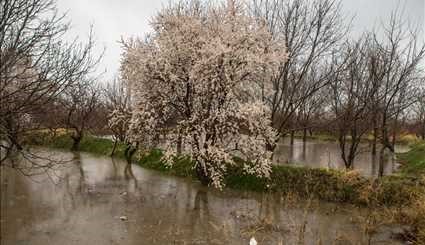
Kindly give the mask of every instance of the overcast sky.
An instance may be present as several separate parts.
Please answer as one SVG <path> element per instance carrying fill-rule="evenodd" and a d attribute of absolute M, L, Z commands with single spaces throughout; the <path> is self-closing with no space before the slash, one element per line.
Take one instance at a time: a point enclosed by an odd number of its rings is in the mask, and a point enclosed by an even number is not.
<path fill-rule="evenodd" d="M 150 31 L 149 23 L 153 15 L 164 5 L 168 4 L 170 0 L 58 0 L 58 5 L 59 11 L 68 13 L 68 18 L 72 24 L 72 29 L 67 38 L 71 39 L 77 36 L 84 40 L 87 36 L 91 24 L 93 25 L 98 48 L 95 52 L 100 53 L 105 48 L 104 57 L 99 68 L 99 72 L 105 71 L 103 78 L 107 80 L 112 78 L 118 72 L 121 50 L 120 44 L 118 42 L 122 37 L 127 38 L 133 36 L 141 36 Z M 422 35 L 425 40 L 425 0 L 341 0 L 343 5 L 343 9 L 348 16 L 355 16 L 353 24 L 353 35 L 357 35 L 366 29 L 369 29 L 377 25 L 382 21 L 387 21 L 392 10 L 400 6 L 404 8 L 405 16 L 410 22 L 418 24 L 422 30 Z"/>

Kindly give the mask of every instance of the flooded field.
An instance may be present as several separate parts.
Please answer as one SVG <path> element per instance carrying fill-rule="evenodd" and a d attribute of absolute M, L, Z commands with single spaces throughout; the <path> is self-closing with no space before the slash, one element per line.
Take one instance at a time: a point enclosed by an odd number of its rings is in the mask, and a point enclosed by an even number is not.
<path fill-rule="evenodd" d="M 277 144 L 277 146 L 274 151 L 273 159 L 273 163 L 277 165 L 284 165 L 286 164 L 300 166 L 305 166 L 315 168 L 330 168 L 334 169 L 345 170 L 346 168 L 342 159 L 340 147 L 337 141 L 330 141 L 313 139 L 309 139 L 305 142 L 299 138 L 295 138 L 293 144 L 291 145 L 289 136 L 281 139 Z M 353 168 L 365 177 L 378 176 L 379 164 L 379 154 L 373 155 L 372 152 L 372 147 L 367 143 L 361 143 L 358 148 L 357 154 L 355 158 Z M 387 151 L 385 156 L 384 169 L 384 176 L 392 173 L 398 169 L 399 165 L 395 156 Z M 410 148 L 406 145 L 396 145 L 395 150 L 397 153 L 402 152 L 407 152 Z M 163 141 L 158 147 L 163 149 L 165 145 Z M 111 139 L 111 136 L 104 136 L 101 138 Z"/>
<path fill-rule="evenodd" d="M 55 152 L 55 155 L 74 160 L 47 174 L 26 177 L 11 169 L 1 168 L 1 245 L 18 244 L 89 244 L 93 245 L 102 244 L 249 244 L 250 237 L 255 237 L 259 244 L 402 244 L 393 238 L 396 227 L 385 226 L 371 227 L 368 218 L 368 211 L 350 206 L 337 205 L 314 201 L 301 201 L 293 198 L 276 195 L 234 191 L 226 190 L 222 192 L 204 187 L 194 181 L 168 176 L 133 165 L 129 166 L 123 161 L 81 153 Z"/>
<path fill-rule="evenodd" d="M 341 157 L 341 152 L 337 142 L 316 140 L 308 140 L 304 143 L 301 139 L 294 139 L 294 143 L 292 146 L 288 137 L 279 142 L 274 154 L 274 160 L 275 164 L 289 164 L 321 168 L 326 168 L 345 169 L 344 163 Z M 378 172 L 379 156 L 371 154 L 371 146 L 366 143 L 362 143 L 359 147 L 359 151 L 354 162 L 354 169 L 359 171 L 363 176 L 377 176 Z M 387 155 L 384 167 L 384 174 L 390 174 L 398 169 L 398 164 L 394 156 L 390 155 Z M 398 145 L 396 147 L 396 152 L 404 152 L 408 150 L 408 146 Z"/>

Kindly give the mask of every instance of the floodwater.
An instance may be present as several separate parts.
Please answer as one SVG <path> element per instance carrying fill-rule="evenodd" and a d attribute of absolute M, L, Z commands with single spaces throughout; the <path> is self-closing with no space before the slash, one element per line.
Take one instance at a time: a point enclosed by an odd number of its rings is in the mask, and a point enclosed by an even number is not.
<path fill-rule="evenodd" d="M 344 163 L 341 157 L 341 151 L 337 142 L 316 140 L 308 140 L 304 142 L 300 139 L 295 138 L 292 146 L 289 138 L 284 138 L 279 142 L 274 154 L 274 164 L 288 164 L 318 168 L 324 168 L 345 169 Z M 361 143 L 354 162 L 354 170 L 365 176 L 377 176 L 379 167 L 379 155 L 372 155 L 370 145 L 366 143 Z M 399 165 L 396 159 L 393 155 L 388 154 L 385 158 L 384 169 L 384 174 L 387 175 L 396 171 Z M 396 145 L 396 152 L 404 152 L 409 150 L 408 146 Z"/>
<path fill-rule="evenodd" d="M 1 245 L 87 244 L 94 245 L 117 244 L 249 244 L 250 237 L 255 237 L 259 245 L 266 244 L 402 244 L 393 238 L 394 226 L 385 226 L 371 227 L 367 210 L 347 206 L 314 201 L 301 201 L 294 198 L 280 196 L 273 194 L 265 194 L 227 190 L 221 191 L 203 187 L 195 181 L 169 176 L 134 165 L 127 165 L 124 161 L 82 153 L 60 152 L 54 151 L 55 156 L 74 160 L 60 166 L 56 170 L 30 177 L 24 176 L 14 170 L 2 167 L 1 172 Z"/>
<path fill-rule="evenodd" d="M 277 165 L 284 165 L 286 164 L 298 166 L 303 166 L 315 168 L 327 168 L 345 170 L 346 168 L 343 161 L 339 144 L 335 141 L 331 141 L 312 139 L 307 139 L 305 143 L 301 138 L 295 138 L 293 144 L 290 144 L 290 137 L 281 138 L 273 154 L 273 163 Z M 378 176 L 379 166 L 379 154 L 373 155 L 371 145 L 367 143 L 359 143 L 358 150 L 353 165 L 353 169 L 357 171 L 362 175 L 368 177 Z M 387 152 L 384 157 L 384 175 L 388 175 L 398 170 L 400 165 L 397 160 L 394 154 Z M 410 148 L 406 145 L 396 145 L 394 150 L 398 153 L 403 152 L 407 152 Z M 112 139 L 112 136 L 107 135 L 100 138 Z M 165 146 L 164 142 L 162 141 L 159 146 L 160 148 Z M 379 144 L 376 149 L 379 151 Z"/>

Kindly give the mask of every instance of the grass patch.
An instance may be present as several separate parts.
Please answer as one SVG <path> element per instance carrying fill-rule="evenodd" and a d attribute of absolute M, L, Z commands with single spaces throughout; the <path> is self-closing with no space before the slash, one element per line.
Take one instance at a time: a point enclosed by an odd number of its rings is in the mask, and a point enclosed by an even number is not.
<path fill-rule="evenodd" d="M 182 156 L 174 158 L 174 163 L 172 167 L 164 163 L 161 159 L 163 155 L 162 151 L 159 149 L 155 149 L 147 153 L 140 155 L 136 160 L 139 165 L 143 167 L 160 171 L 173 175 L 181 177 L 195 177 L 195 174 L 193 170 L 193 164 L 190 158 Z"/>
<path fill-rule="evenodd" d="M 398 154 L 398 157 L 402 163 L 401 173 L 406 175 L 415 176 L 425 175 L 425 142 L 421 142 L 412 146 L 410 150 L 407 152 Z"/>
<path fill-rule="evenodd" d="M 26 137 L 25 141 L 27 144 L 34 145 L 44 146 L 52 148 L 63 149 L 71 149 L 73 141 L 70 136 L 66 133 L 60 134 L 53 136 L 51 134 L 42 132 L 37 132 L 30 135 Z M 112 151 L 114 145 L 113 140 L 96 137 L 90 135 L 86 135 L 81 139 L 79 150 L 81 151 L 88 152 L 99 155 L 110 155 Z M 118 143 L 115 152 L 114 156 L 124 158 L 125 145 L 121 143 Z"/>
<path fill-rule="evenodd" d="M 392 176 L 387 176 L 380 179 L 367 179 L 353 172 L 342 172 L 334 170 L 307 168 L 303 167 L 281 166 L 273 166 L 270 178 L 260 178 L 242 173 L 241 168 L 235 167 L 229 171 L 225 179 L 227 187 L 255 191 L 263 191 L 276 192 L 284 194 L 294 193 L 301 197 L 309 198 L 314 197 L 321 200 L 356 204 L 364 206 L 402 206 L 407 205 L 424 193 L 423 189 L 417 180 Z"/>

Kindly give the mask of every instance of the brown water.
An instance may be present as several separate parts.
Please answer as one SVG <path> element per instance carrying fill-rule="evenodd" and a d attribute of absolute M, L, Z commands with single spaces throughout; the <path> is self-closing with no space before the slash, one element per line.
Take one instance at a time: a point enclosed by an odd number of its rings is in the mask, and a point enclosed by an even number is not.
<path fill-rule="evenodd" d="M 276 195 L 234 191 L 226 190 L 222 192 L 201 186 L 194 181 L 168 176 L 133 165 L 129 167 L 123 161 L 81 153 L 55 152 L 55 155 L 75 159 L 71 162 L 62 166 L 53 173 L 39 175 L 28 178 L 11 169 L 1 168 L 1 244 L 41 244 L 80 244 L 100 245 L 109 244 L 249 244 L 250 237 L 255 237 L 259 244 L 369 244 L 402 244 L 391 238 L 394 227 L 385 226 L 377 227 L 376 232 L 370 234 L 365 230 L 368 211 L 349 206 L 335 205 L 329 203 L 301 201 Z"/>
<path fill-rule="evenodd" d="M 294 139 L 294 143 L 292 146 L 288 137 L 279 142 L 274 154 L 274 160 L 275 164 L 289 164 L 319 168 L 324 168 L 345 169 L 344 163 L 341 157 L 341 152 L 338 143 L 330 141 L 312 140 L 308 140 L 304 142 L 300 139 Z M 378 172 L 379 156 L 371 154 L 371 146 L 365 143 L 359 144 L 359 150 L 354 162 L 354 170 L 358 171 L 365 176 L 377 176 Z M 390 174 L 397 170 L 399 165 L 395 157 L 391 154 L 387 154 L 385 159 L 384 170 L 385 175 Z M 406 146 L 398 145 L 396 147 L 396 152 L 404 152 L 410 149 Z"/>

